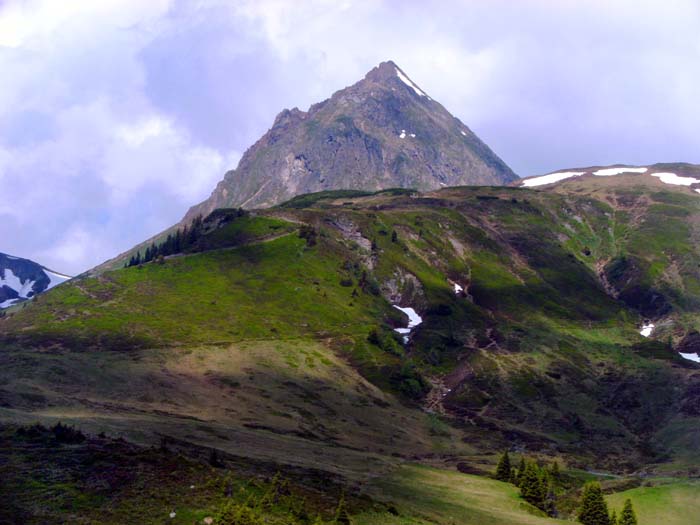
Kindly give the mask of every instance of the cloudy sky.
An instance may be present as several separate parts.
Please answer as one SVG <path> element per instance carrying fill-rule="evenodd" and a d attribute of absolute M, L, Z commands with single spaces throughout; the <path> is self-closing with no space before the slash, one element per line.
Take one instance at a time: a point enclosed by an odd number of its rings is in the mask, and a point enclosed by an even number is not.
<path fill-rule="evenodd" d="M 493 0 L 436 1 L 290 0 L 0 0 L 0 251 L 31 258 L 59 271 L 79 273 L 178 221 L 190 205 L 206 198 L 226 170 L 234 167 L 243 151 L 267 130 L 282 107 L 303 108 L 356 81 L 381 60 L 394 59 L 415 82 L 478 133 L 519 175 L 526 176 L 568 167 L 619 162 L 642 164 L 663 161 L 700 162 L 700 101 L 700 5 L 697 1 Z"/>

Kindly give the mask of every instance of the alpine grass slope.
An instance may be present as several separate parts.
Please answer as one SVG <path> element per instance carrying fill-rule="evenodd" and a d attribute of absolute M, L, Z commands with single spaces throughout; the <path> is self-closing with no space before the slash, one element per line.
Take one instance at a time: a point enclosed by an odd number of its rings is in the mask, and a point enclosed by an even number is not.
<path fill-rule="evenodd" d="M 448 188 L 422 193 L 401 189 L 376 192 L 338 191 L 299 196 L 279 206 L 247 213 L 222 210 L 205 219 L 198 238 L 183 252 L 142 265 L 79 278 L 53 290 L 1 320 L 0 417 L 20 423 L 68 421 L 89 432 L 105 431 L 145 445 L 161 439 L 216 450 L 222 455 L 316 473 L 360 494 L 402 502 L 405 513 L 428 484 L 409 488 L 396 486 L 400 464 L 419 462 L 481 474 L 491 471 L 495 453 L 507 448 L 563 459 L 571 476 L 589 469 L 612 472 L 634 482 L 637 473 L 683 479 L 698 472 L 700 366 L 686 357 L 698 351 L 697 312 L 700 287 L 697 246 L 700 198 L 691 186 L 666 184 L 658 177 L 637 173 L 606 177 L 578 176 L 538 190 L 515 187 Z M 396 331 L 410 320 L 394 306 L 414 309 L 421 320 L 404 341 Z M 493 523 L 521 523 L 516 515 Z M 639 333 L 651 323 L 649 338 Z"/>

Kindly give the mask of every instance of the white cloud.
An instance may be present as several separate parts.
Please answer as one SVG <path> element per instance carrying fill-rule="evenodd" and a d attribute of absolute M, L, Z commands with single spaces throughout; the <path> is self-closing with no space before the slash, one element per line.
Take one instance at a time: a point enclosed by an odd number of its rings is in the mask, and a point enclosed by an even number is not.
<path fill-rule="evenodd" d="M 403 2 L 364 0 L 290 2 L 286 0 L 99 0 L 19 0 L 0 3 L 0 237 L 0 250 L 34 258 L 58 271 L 79 272 L 119 252 L 175 222 L 190 205 L 207 196 L 225 171 L 235 166 L 240 153 L 257 140 L 284 106 L 305 108 L 358 79 L 381 60 L 394 59 L 418 86 L 476 131 L 507 162 L 522 175 L 545 173 L 567 166 L 621 163 L 644 165 L 659 161 L 700 161 L 700 137 L 695 131 L 700 109 L 696 103 L 696 86 L 700 84 L 699 4 L 685 0 L 654 4 L 626 0 L 615 2 L 488 1 Z"/>

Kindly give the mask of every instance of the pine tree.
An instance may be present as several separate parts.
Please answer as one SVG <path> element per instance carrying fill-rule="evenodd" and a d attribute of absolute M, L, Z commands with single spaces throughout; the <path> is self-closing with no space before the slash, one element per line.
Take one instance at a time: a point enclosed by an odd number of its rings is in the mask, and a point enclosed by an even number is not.
<path fill-rule="evenodd" d="M 498 463 L 496 471 L 496 479 L 507 482 L 510 481 L 511 475 L 511 464 L 509 456 L 506 450 L 501 457 Z"/>
<path fill-rule="evenodd" d="M 343 494 L 340 499 L 337 507 L 335 516 L 334 523 L 340 525 L 351 525 L 351 521 L 346 507 L 345 498 Z"/>
<path fill-rule="evenodd" d="M 631 500 L 626 498 L 620 517 L 618 521 L 618 525 L 636 525 L 638 524 L 635 512 L 634 512 Z"/>
<path fill-rule="evenodd" d="M 542 479 L 538 467 L 533 463 L 527 462 L 524 472 L 520 480 L 520 488 L 521 496 L 529 503 L 541 509 L 544 507 L 545 493 L 544 495 Z"/>
<path fill-rule="evenodd" d="M 613 510 L 610 516 L 609 521 L 610 521 L 610 525 L 619 525 L 619 522 L 617 518 L 616 512 L 617 511 Z"/>
<path fill-rule="evenodd" d="M 551 484 L 547 469 L 536 467 L 538 474 L 537 494 L 536 496 L 538 501 L 535 505 L 542 510 L 549 514 L 555 511 L 554 506 L 553 491 L 552 494 L 552 498 L 551 502 L 547 499 L 550 494 L 550 488 Z"/>
<path fill-rule="evenodd" d="M 518 486 L 518 472 L 517 468 L 513 467 L 511 469 L 511 474 L 510 481 L 513 485 Z"/>
<path fill-rule="evenodd" d="M 558 461 L 555 460 L 551 467 L 550 472 L 552 479 L 556 482 L 560 481 L 560 470 L 559 466 Z"/>
<path fill-rule="evenodd" d="M 180 253 L 182 250 L 182 234 L 180 229 L 178 229 L 174 238 L 174 253 Z"/>
<path fill-rule="evenodd" d="M 517 473 L 517 481 L 516 485 L 520 486 L 522 479 L 526 469 L 526 463 L 523 455 L 521 458 L 518 468 Z"/>
<path fill-rule="evenodd" d="M 584 485 L 580 511 L 579 510 L 578 520 L 585 525 L 610 525 L 610 520 L 606 503 L 604 499 L 602 490 L 598 482 L 591 482 Z"/>

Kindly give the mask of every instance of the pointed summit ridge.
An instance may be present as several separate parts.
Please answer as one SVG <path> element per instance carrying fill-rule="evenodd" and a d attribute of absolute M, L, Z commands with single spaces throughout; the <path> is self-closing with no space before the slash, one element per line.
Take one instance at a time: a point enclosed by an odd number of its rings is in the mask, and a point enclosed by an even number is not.
<path fill-rule="evenodd" d="M 390 60 L 381 63 L 370 71 L 365 77 L 366 81 L 397 86 L 396 81 L 397 79 L 406 86 L 412 89 L 418 95 L 430 99 L 424 91 L 416 85 L 400 67 L 394 62 Z"/>
<path fill-rule="evenodd" d="M 362 80 L 333 94 L 329 99 L 311 106 L 307 112 L 295 108 L 278 113 L 271 129 L 244 154 L 237 168 L 227 173 L 208 200 L 190 209 L 184 220 L 188 222 L 198 215 L 207 215 L 216 208 L 229 207 L 255 208 L 272 206 L 300 194 L 334 189 L 354 189 L 372 191 L 395 187 L 429 190 L 458 185 L 498 185 L 510 182 L 518 178 L 504 162 L 465 125 L 429 96 L 394 61 L 386 61 L 373 68 Z"/>

